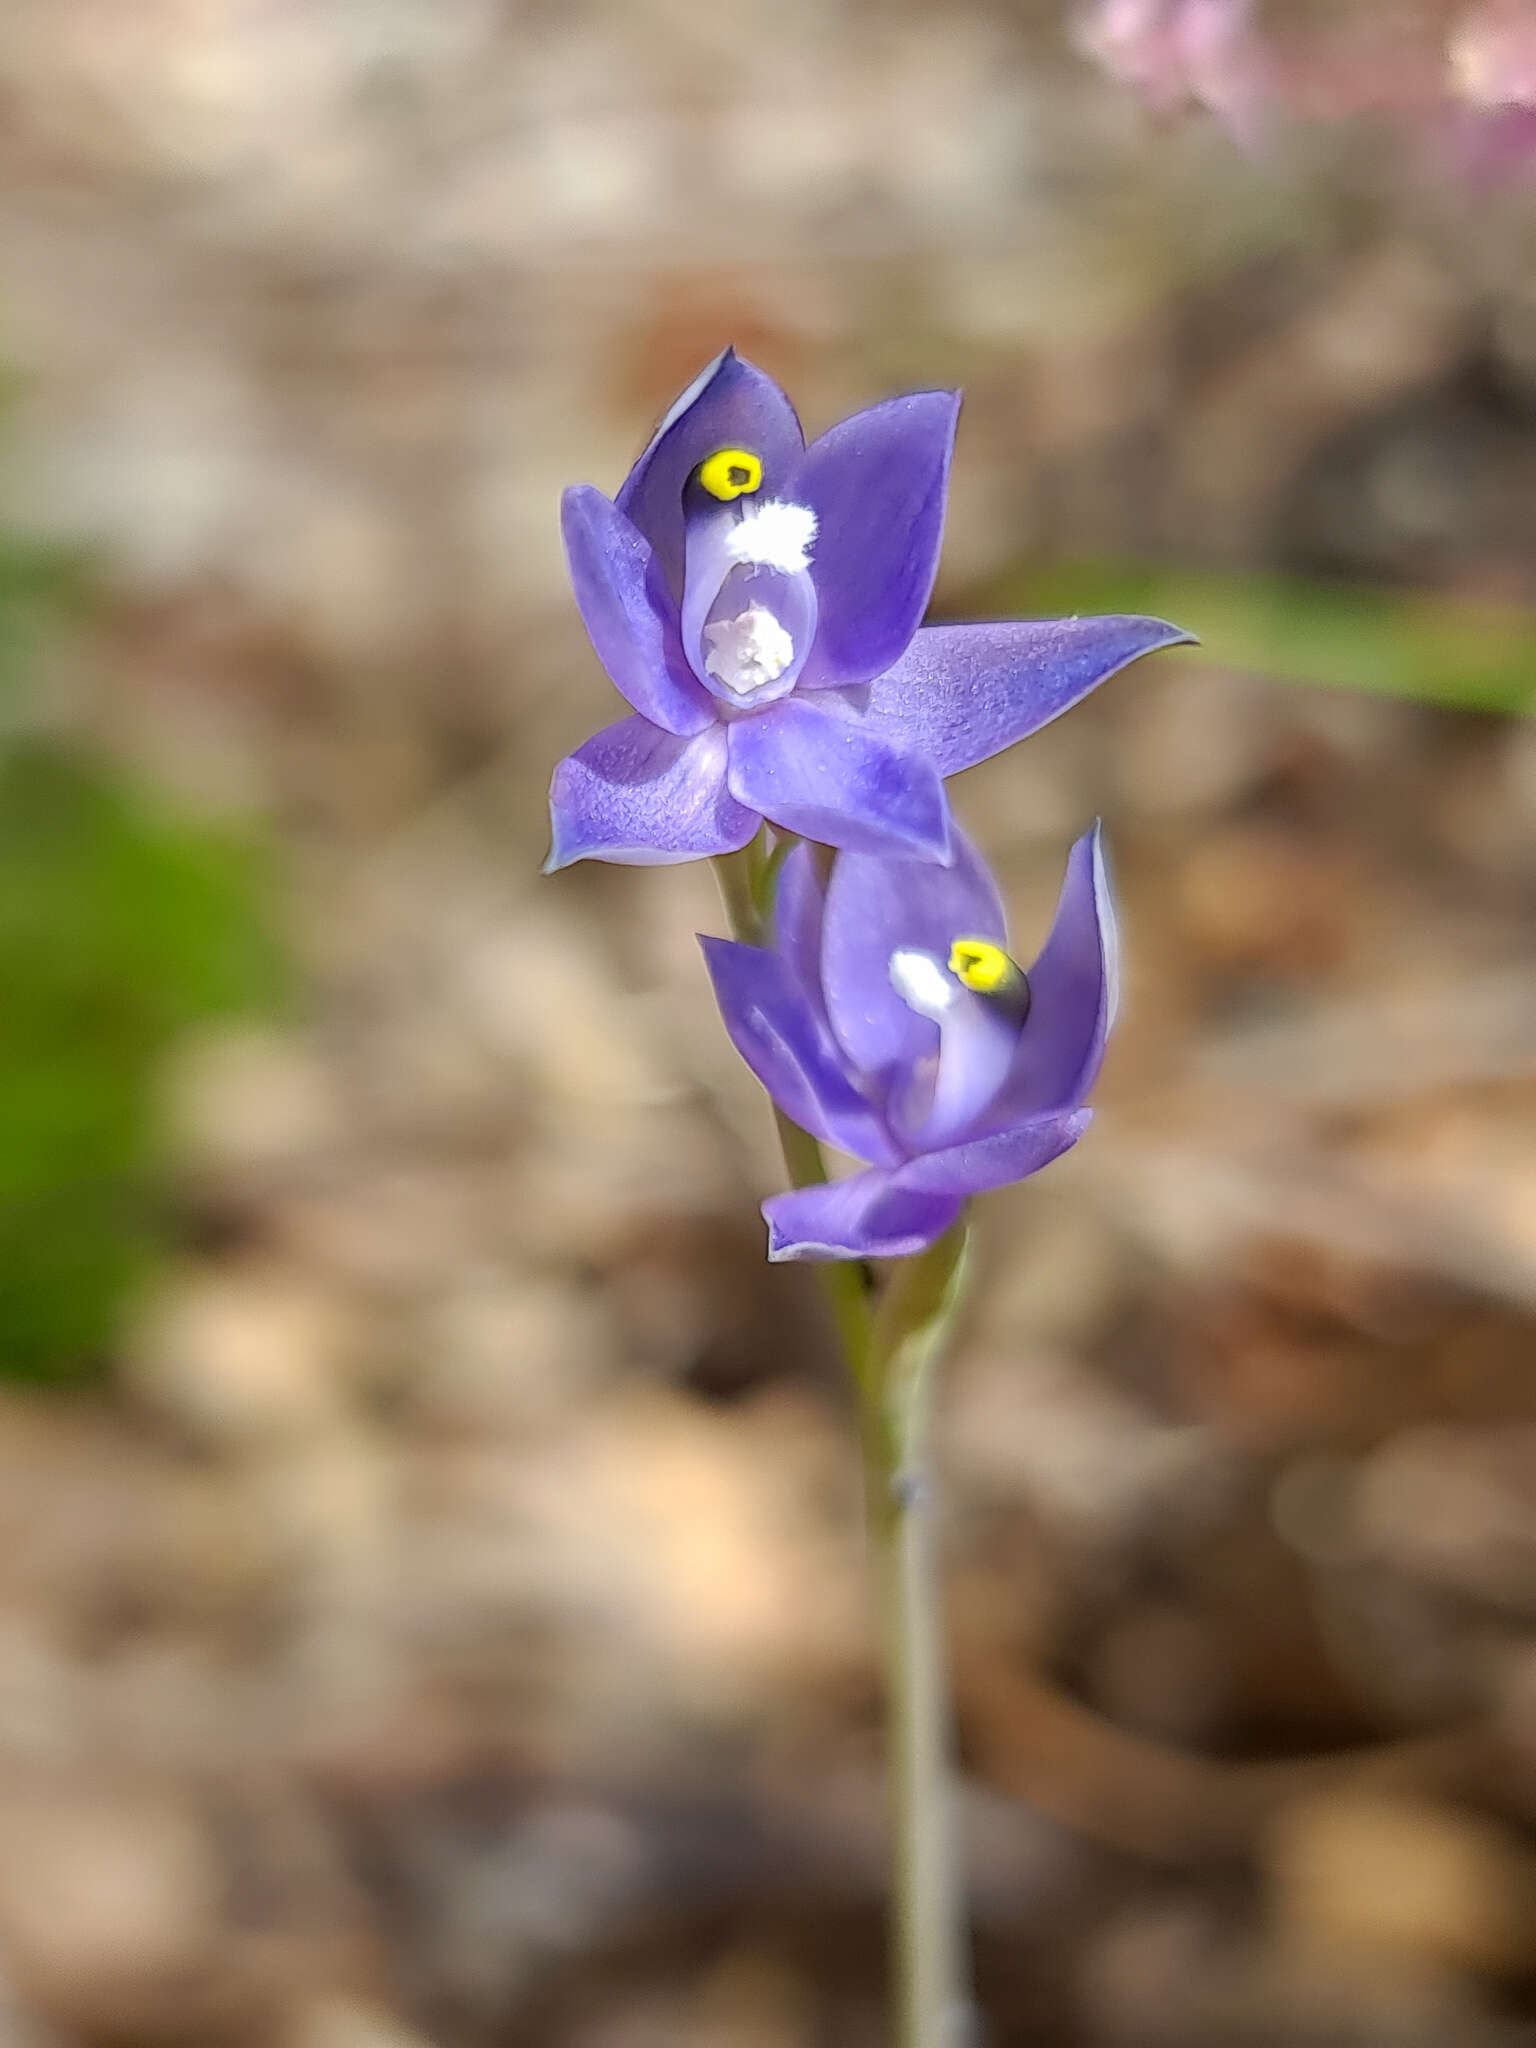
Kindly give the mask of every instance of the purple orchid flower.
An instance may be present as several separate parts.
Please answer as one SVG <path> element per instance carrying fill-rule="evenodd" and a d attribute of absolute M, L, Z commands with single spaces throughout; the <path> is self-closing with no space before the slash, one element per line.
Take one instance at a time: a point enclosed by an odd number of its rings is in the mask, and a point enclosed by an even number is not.
<path fill-rule="evenodd" d="M 890 850 L 944 863 L 951 855 L 951 823 L 942 780 L 1034 732 L 1135 657 L 1189 637 L 1156 619 L 1112 617 L 919 629 L 936 571 L 959 396 L 929 391 L 893 399 L 847 419 L 807 447 L 790 401 L 772 380 L 727 348 L 676 401 L 613 501 L 588 484 L 564 494 L 563 529 L 578 606 L 598 657 L 636 714 L 596 734 L 557 767 L 551 790 L 552 846 L 546 872 L 588 857 L 648 866 L 738 851 L 767 819 L 783 830 L 853 851 Z"/>
<path fill-rule="evenodd" d="M 1027 975 L 1007 953 L 1004 913 L 995 883 L 974 847 L 957 830 L 949 868 L 909 857 L 842 852 L 823 886 L 814 849 L 802 844 L 786 860 L 779 887 L 776 945 L 765 949 L 712 938 L 701 939 L 722 1015 L 733 1042 L 780 1109 L 820 1140 L 869 1164 L 851 1177 L 783 1192 L 764 1203 L 771 1260 L 903 1257 L 931 1244 L 957 1219 L 968 1196 L 1028 1177 L 1072 1146 L 1091 1120 L 1083 1101 L 1097 1077 L 1118 1000 L 1117 934 L 1098 827 L 1075 843 L 1050 937 Z"/>

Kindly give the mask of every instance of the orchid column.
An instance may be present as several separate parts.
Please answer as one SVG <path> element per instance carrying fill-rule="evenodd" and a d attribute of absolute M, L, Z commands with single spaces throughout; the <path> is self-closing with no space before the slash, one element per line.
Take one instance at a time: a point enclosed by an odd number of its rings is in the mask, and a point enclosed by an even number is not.
<path fill-rule="evenodd" d="M 1000 896 L 981 858 L 952 821 L 943 779 L 1027 737 L 1133 658 L 1188 637 L 1159 621 L 1132 616 L 921 628 L 937 564 L 958 399 L 940 391 L 894 399 L 845 421 L 808 446 L 779 387 L 728 350 L 677 400 L 612 503 L 591 485 L 567 492 L 563 523 L 578 604 L 598 656 L 635 711 L 559 764 L 552 787 L 552 871 L 585 856 L 642 865 L 713 858 L 733 936 L 702 941 L 726 1029 L 774 1103 L 791 1189 L 764 1202 L 770 1259 L 818 1261 L 858 1400 L 872 1544 L 881 1582 L 890 1725 L 894 1990 L 899 2048 L 960 2048 L 970 2031 L 959 1895 L 950 1842 L 948 1707 L 942 1672 L 926 1425 L 934 1364 L 961 1294 L 969 1199 L 1037 1171 L 1078 1141 L 1113 1017 L 1117 982 L 1113 912 L 1097 830 L 1073 848 L 1055 925 L 1027 972 L 1010 953 Z M 826 1150 L 863 1164 L 832 1178 Z"/>

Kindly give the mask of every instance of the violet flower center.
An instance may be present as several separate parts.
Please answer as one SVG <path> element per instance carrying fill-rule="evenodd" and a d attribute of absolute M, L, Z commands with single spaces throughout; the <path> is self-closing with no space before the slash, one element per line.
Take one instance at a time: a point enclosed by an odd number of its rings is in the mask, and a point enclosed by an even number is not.
<path fill-rule="evenodd" d="M 886 1112 L 896 1137 L 919 1153 L 956 1141 L 975 1128 L 996 1099 L 1013 1068 L 1030 1006 L 1029 983 L 1021 967 L 993 942 L 957 935 L 945 960 L 917 948 L 899 948 L 890 956 L 890 982 L 908 1008 L 937 1025 L 937 1049 L 918 1060 L 893 1093 Z"/>
<path fill-rule="evenodd" d="M 808 507 L 757 497 L 755 484 L 737 482 L 756 460 L 749 451 L 724 450 L 704 463 L 685 494 L 685 561 L 680 623 L 684 650 L 695 675 L 725 707 L 738 710 L 757 709 L 789 693 L 803 669 L 815 635 L 818 606 L 808 562 L 816 531 L 816 516 Z"/>

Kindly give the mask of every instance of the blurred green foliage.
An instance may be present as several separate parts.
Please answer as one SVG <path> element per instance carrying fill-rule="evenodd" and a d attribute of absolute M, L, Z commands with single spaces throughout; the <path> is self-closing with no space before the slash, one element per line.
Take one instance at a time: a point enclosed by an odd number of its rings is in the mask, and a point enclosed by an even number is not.
<path fill-rule="evenodd" d="M 64 550 L 0 532 L 0 713 L 10 712 L 30 670 L 32 659 L 42 642 L 59 621 L 84 602 L 87 581 L 81 561 Z M 0 372 L 0 418 L 3 414 L 5 387 Z"/>
<path fill-rule="evenodd" d="M 1352 585 L 1263 573 L 1224 573 L 1112 563 L 1058 565 L 1010 577 L 986 607 L 1003 615 L 1053 615 L 1077 612 L 1137 612 L 1168 618 L 1201 636 L 1189 658 L 1228 670 L 1241 670 L 1283 681 L 1388 695 L 1454 709 L 1510 714 L 1536 710 L 1536 614 L 1524 606 L 1477 601 L 1432 592 Z"/>
<path fill-rule="evenodd" d="M 0 734 L 0 1376 L 58 1380 L 80 1377 L 106 1357 L 120 1302 L 163 1239 L 163 1208 L 155 1176 L 157 1073 L 178 1032 L 221 1011 L 269 1007 L 281 992 L 281 962 L 270 934 L 261 850 L 220 831 L 184 821 L 75 743 L 31 730 L 21 713 L 30 658 L 40 635 L 65 618 L 84 588 L 74 568 L 41 552 L 0 545 L 0 702 L 12 721 Z"/>

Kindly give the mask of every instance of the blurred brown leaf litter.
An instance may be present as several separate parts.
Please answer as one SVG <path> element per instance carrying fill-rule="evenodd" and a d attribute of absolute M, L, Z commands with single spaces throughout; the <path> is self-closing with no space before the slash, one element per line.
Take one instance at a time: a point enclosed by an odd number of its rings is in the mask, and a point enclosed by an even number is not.
<path fill-rule="evenodd" d="M 880 2041 L 878 1718 L 847 1417 L 804 1276 L 764 1267 L 754 1203 L 774 1179 L 771 1134 L 706 1005 L 692 935 L 717 921 L 709 878 L 688 869 L 537 877 L 548 766 L 611 708 L 565 593 L 554 506 L 565 481 L 613 483 L 671 393 L 728 338 L 789 382 L 813 427 L 905 383 L 967 390 L 940 601 L 1111 559 L 1530 606 L 1536 493 L 1530 193 L 1429 182 L 1379 134 L 1319 127 L 1252 162 L 1204 123 L 1152 124 L 1070 52 L 1056 8 L 781 9 L 771 25 L 689 5 L 208 7 L 26 3 L 0 48 L 0 346 L 19 380 L 2 477 L 8 525 L 90 549 L 93 608 L 36 656 L 24 720 L 274 853 L 298 995 L 285 1011 L 200 1027 L 157 1078 L 174 1255 L 131 1302 L 95 1392 L 0 1397 L 0 2042 L 6 2048 L 851 2047 Z M 981 1284 L 942 1397 L 946 1530 L 980 1986 L 995 2044 L 1514 2044 L 1529 2038 L 1536 1943 L 1536 1177 L 1536 739 L 1526 723 L 1272 680 L 1247 656 L 1229 672 L 1166 658 L 958 787 L 961 815 L 998 856 L 1021 943 L 1044 926 L 1065 841 L 1098 812 L 1110 826 L 1128 942 L 1126 1011 L 1089 1142 L 984 1217 Z"/>

